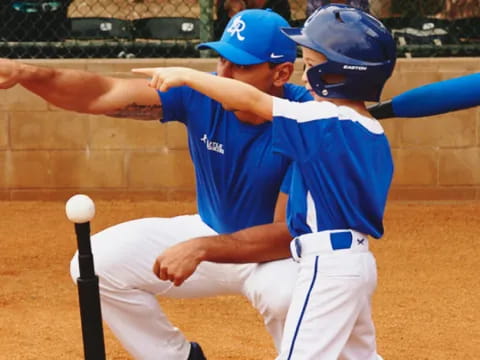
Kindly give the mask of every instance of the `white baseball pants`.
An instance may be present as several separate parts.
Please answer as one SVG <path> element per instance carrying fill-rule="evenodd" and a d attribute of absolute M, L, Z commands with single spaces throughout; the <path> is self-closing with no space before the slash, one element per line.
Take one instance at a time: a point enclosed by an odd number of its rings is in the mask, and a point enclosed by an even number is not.
<path fill-rule="evenodd" d="M 259 264 L 222 264 L 203 261 L 192 276 L 179 287 L 173 287 L 171 283 L 159 280 L 152 272 L 152 267 L 157 256 L 170 246 L 194 237 L 216 235 L 215 231 L 202 222 L 198 215 L 187 215 L 171 218 L 148 218 L 130 221 L 108 228 L 94 235 L 91 240 L 96 275 L 98 275 L 103 319 L 128 352 L 137 360 L 186 360 L 190 350 L 190 343 L 179 330 L 171 324 L 159 305 L 155 295 L 172 298 L 193 298 L 232 294 L 244 294 L 263 317 L 267 329 L 273 338 L 275 345 L 279 350 L 286 316 L 297 275 L 298 264 L 291 259 L 282 260 Z M 74 280 L 79 276 L 77 252 L 71 262 L 71 275 Z"/>
<path fill-rule="evenodd" d="M 276 359 L 281 360 L 368 360 L 382 359 L 376 353 L 375 330 L 371 315 L 371 299 L 377 284 L 376 262 L 373 255 L 368 249 L 368 239 L 363 235 L 353 231 L 351 246 L 340 250 L 333 249 L 329 231 L 300 236 L 291 243 L 292 255 L 301 264 L 291 306 L 288 312 L 280 354 Z"/>

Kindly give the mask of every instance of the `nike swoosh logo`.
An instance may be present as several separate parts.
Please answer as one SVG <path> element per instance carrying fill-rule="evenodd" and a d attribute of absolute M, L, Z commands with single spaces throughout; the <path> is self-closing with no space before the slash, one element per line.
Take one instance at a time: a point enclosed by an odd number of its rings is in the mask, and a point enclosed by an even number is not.
<path fill-rule="evenodd" d="M 270 55 L 271 58 L 280 58 L 285 56 L 283 55 L 276 55 L 276 54 L 272 52 Z"/>

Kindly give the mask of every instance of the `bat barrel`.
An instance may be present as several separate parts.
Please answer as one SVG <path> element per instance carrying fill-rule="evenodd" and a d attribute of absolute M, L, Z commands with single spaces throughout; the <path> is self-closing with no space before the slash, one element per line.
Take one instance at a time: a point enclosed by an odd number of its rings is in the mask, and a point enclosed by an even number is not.
<path fill-rule="evenodd" d="M 480 105 L 480 73 L 476 73 L 436 82 L 411 89 L 404 92 L 396 96 L 391 99 L 368 107 L 370 114 L 377 119 L 383 119 L 395 117 L 417 117 L 430 116 L 447 113 L 453 111 L 466 109 Z"/>
<path fill-rule="evenodd" d="M 77 284 L 79 300 L 85 360 L 103 360 L 106 358 L 102 322 L 101 308 L 99 292 L 99 282 L 98 278 L 95 274 L 93 256 L 91 249 L 90 238 L 90 222 L 84 223 L 75 223 L 75 230 L 77 238 L 78 250 L 78 259 L 80 276 L 77 279 Z"/>
<path fill-rule="evenodd" d="M 480 105 L 480 72 L 468 75 L 449 79 L 429 84 L 412 89 L 397 96 L 392 99 L 393 110 L 396 116 L 401 117 L 414 117 L 429 116 L 447 113 L 453 111 L 465 109 Z"/>

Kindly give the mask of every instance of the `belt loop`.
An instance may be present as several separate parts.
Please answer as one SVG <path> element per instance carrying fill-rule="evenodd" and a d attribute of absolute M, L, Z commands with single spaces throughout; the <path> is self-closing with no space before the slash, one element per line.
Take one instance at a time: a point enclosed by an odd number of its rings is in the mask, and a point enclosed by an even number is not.
<path fill-rule="evenodd" d="M 296 237 L 290 243 L 290 251 L 292 255 L 293 260 L 296 262 L 300 262 L 302 250 L 300 239 Z"/>

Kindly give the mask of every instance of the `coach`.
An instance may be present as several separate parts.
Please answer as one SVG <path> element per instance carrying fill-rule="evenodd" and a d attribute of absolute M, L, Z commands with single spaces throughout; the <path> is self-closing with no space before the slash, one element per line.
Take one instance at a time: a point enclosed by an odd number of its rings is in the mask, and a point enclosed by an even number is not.
<path fill-rule="evenodd" d="M 222 105 L 186 87 L 180 87 L 163 94 L 148 87 L 146 80 L 114 78 L 77 70 L 44 68 L 4 59 L 0 61 L 0 87 L 5 89 L 19 84 L 58 107 L 78 112 L 144 120 L 180 121 L 187 127 L 189 147 L 195 170 L 198 214 L 166 218 L 137 219 L 111 227 L 92 236 L 92 248 L 95 258 L 95 268 L 100 280 L 100 292 L 103 318 L 123 345 L 136 359 L 155 360 L 205 359 L 200 346 L 187 340 L 181 332 L 170 323 L 158 303 L 156 297 L 189 298 L 231 294 L 244 294 L 262 315 L 276 346 L 280 344 L 285 317 L 297 271 L 289 253 L 277 250 L 276 244 L 290 237 L 284 219 L 287 194 L 278 192 L 287 188 L 284 179 L 289 167 L 289 162 L 271 151 L 271 126 L 268 122 L 254 127 L 243 123 L 238 119 L 254 116 L 248 113 L 225 110 Z M 270 94 L 297 101 L 309 100 L 310 96 L 303 87 L 286 83 L 292 75 L 297 46 L 280 32 L 280 28 L 289 25 L 281 16 L 269 10 L 245 10 L 231 19 L 220 41 L 200 45 L 215 50 L 220 56 L 217 67 L 218 75 L 237 79 L 249 83 Z M 158 255 L 178 275 L 171 281 L 162 281 L 153 273 L 152 268 Z M 71 273 L 74 280 L 79 276 L 76 255 L 71 261 Z"/>

